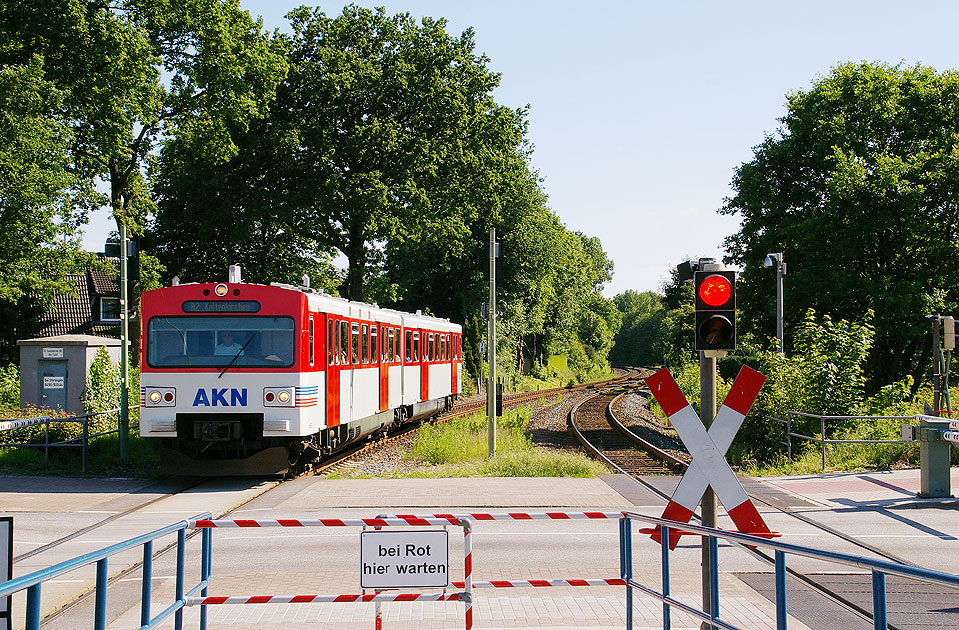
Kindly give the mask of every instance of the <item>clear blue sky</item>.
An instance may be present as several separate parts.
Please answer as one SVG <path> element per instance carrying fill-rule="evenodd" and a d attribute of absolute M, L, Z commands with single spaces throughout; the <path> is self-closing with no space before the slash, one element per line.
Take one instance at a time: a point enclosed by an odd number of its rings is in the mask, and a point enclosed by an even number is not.
<path fill-rule="evenodd" d="M 959 24 L 959 2 L 809 1 L 789 3 L 769 1 L 741 2 L 481 1 L 400 0 L 356 3 L 367 7 L 384 6 L 388 12 L 447 18 L 449 33 L 474 27 L 477 50 L 489 56 L 491 68 L 503 75 L 497 101 L 514 108 L 530 104 L 530 137 L 535 146 L 531 164 L 541 173 L 550 206 L 568 228 L 598 237 L 615 264 L 615 276 L 605 292 L 608 297 L 627 290 L 658 290 L 674 265 L 691 256 L 722 256 L 722 238 L 738 230 L 738 218 L 718 215 L 735 167 L 751 158 L 752 148 L 777 129 L 788 91 L 806 88 L 840 62 L 861 60 L 928 65 L 941 71 L 959 66 L 956 29 Z M 266 28 L 288 30 L 284 15 L 299 2 L 241 0 L 241 7 L 263 17 Z M 100 248 L 109 222 L 98 216 L 91 227 L 90 248 Z M 328 15 L 340 13 L 344 3 L 320 4 Z"/>

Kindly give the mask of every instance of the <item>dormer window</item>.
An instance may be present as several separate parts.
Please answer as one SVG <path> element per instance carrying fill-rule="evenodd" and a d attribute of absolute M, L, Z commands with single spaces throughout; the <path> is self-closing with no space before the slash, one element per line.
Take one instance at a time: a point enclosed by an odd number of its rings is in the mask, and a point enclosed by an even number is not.
<path fill-rule="evenodd" d="M 120 312 L 120 302 L 119 298 L 111 297 L 100 297 L 100 321 L 118 321 L 121 319 Z"/>

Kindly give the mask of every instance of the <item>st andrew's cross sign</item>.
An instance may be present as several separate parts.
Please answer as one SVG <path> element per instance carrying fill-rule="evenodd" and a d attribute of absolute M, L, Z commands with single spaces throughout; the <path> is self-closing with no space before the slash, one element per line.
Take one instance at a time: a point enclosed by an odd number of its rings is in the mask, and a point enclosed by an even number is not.
<path fill-rule="evenodd" d="M 646 379 L 646 383 L 693 458 L 663 513 L 663 518 L 684 523 L 689 522 L 707 487 L 711 486 L 740 532 L 765 537 L 778 536 L 770 531 L 726 461 L 725 455 L 765 380 L 765 376 L 745 365 L 740 372 L 708 431 L 695 411 L 686 399 L 668 369 L 664 368 Z M 671 530 L 669 545 L 673 550 L 683 532 Z M 653 540 L 661 541 L 658 527 L 653 534 Z"/>

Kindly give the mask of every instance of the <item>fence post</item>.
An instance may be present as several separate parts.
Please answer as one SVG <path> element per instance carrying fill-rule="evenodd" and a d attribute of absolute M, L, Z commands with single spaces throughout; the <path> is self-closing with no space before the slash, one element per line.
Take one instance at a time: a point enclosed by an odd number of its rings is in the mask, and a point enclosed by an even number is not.
<path fill-rule="evenodd" d="M 708 550 L 710 558 L 710 587 L 709 591 L 710 607 L 709 613 L 712 621 L 719 620 L 719 591 L 718 578 L 719 574 L 718 567 L 718 539 L 713 535 L 709 535 Z M 715 628 L 715 623 L 711 627 Z"/>
<path fill-rule="evenodd" d="M 825 420 L 824 416 L 820 416 L 821 424 L 821 441 L 822 463 L 822 471 L 824 472 L 825 469 L 826 451 Z"/>
<path fill-rule="evenodd" d="M 86 465 L 87 461 L 88 447 L 89 429 L 88 424 L 90 416 L 86 414 L 83 418 L 83 441 L 81 461 L 81 472 L 85 472 Z"/>
<path fill-rule="evenodd" d="M 41 583 L 27 588 L 26 616 L 25 625 L 25 630 L 39 630 L 40 624 Z"/>
<path fill-rule="evenodd" d="M 152 565 L 153 545 L 152 541 L 147 541 L 143 546 L 142 574 L 141 595 L 141 626 L 147 626 L 150 621 L 150 614 L 152 587 Z"/>
<path fill-rule="evenodd" d="M 874 569 L 872 573 L 873 597 L 873 606 L 874 628 L 877 630 L 888 630 L 886 599 L 885 574 Z"/>
<path fill-rule="evenodd" d="M 204 528 L 201 533 L 201 581 L 207 582 L 211 579 L 212 573 L 212 538 L 213 530 L 209 528 Z M 206 605 L 202 605 L 200 612 L 200 630 L 207 630 L 207 621 L 208 609 Z M 204 587 L 201 591 L 201 596 L 206 597 L 208 593 L 208 588 Z"/>
<path fill-rule="evenodd" d="M 96 586 L 95 597 L 94 626 L 95 630 L 105 630 L 106 626 L 106 607 L 107 585 L 107 559 L 105 558 L 98 561 L 96 565 Z"/>
<path fill-rule="evenodd" d="M 787 421 L 787 447 L 788 459 L 791 463 L 792 459 L 792 448 L 791 439 L 792 435 L 791 424 L 791 417 L 790 412 L 787 411 L 786 417 Z"/>
<path fill-rule="evenodd" d="M 184 590 L 185 548 L 185 529 L 180 528 L 177 532 L 176 566 L 175 587 L 175 593 L 176 601 L 179 606 L 174 615 L 174 625 L 176 630 L 182 630 L 183 616 Z"/>
<path fill-rule="evenodd" d="M 632 561 L 631 538 L 631 529 L 630 520 L 624 515 L 620 520 L 619 528 L 620 532 L 620 549 L 621 577 L 626 583 L 626 629 L 631 630 L 633 627 L 633 591 L 632 587 L 629 583 L 632 578 Z"/>
<path fill-rule="evenodd" d="M 786 576 L 785 563 L 785 553 L 780 550 L 775 550 L 775 579 L 776 601 L 776 614 L 777 630 L 786 630 L 787 626 Z"/>
<path fill-rule="evenodd" d="M 49 415 L 45 421 L 45 446 L 44 451 L 45 455 L 44 462 L 44 470 L 48 470 L 49 456 L 49 436 L 50 420 Z"/>
<path fill-rule="evenodd" d="M 664 597 L 663 606 L 663 630 L 670 630 L 671 624 L 671 607 L 665 600 L 670 594 L 669 548 L 670 532 L 670 528 L 664 525 L 661 529 L 661 556 L 662 592 Z"/>

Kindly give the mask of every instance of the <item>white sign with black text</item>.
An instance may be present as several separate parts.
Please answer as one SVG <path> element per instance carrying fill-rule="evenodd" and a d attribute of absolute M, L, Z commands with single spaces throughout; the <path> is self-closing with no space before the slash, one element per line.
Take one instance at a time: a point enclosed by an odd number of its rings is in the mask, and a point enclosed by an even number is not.
<path fill-rule="evenodd" d="M 361 531 L 361 589 L 418 588 L 441 588 L 449 585 L 449 551 L 448 532 L 444 530 L 409 530 L 405 531 Z"/>
<path fill-rule="evenodd" d="M 47 359 L 62 359 L 64 356 L 64 349 L 61 347 L 43 347 L 42 350 L 42 358 Z"/>

